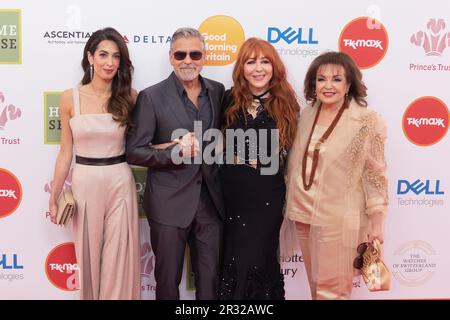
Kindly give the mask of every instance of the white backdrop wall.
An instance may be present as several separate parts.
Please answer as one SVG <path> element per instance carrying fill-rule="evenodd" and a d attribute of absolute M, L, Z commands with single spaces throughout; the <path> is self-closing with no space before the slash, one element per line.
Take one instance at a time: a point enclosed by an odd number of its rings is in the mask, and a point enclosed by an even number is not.
<path fill-rule="evenodd" d="M 48 217 L 47 206 L 54 164 L 58 150 L 58 105 L 60 92 L 77 85 L 82 75 L 80 64 L 84 45 L 89 34 L 100 28 L 112 25 L 126 37 L 135 69 L 133 87 L 139 91 L 166 78 L 171 71 L 168 59 L 169 40 L 174 30 L 182 26 L 201 27 L 202 32 L 222 37 L 218 42 L 208 41 L 208 45 L 227 43 L 225 51 L 212 46 L 215 55 L 230 55 L 230 63 L 220 65 L 220 60 L 210 60 L 202 75 L 222 82 L 230 88 L 234 56 L 232 44 L 239 45 L 244 38 L 255 36 L 270 40 L 279 51 L 288 69 L 289 78 L 300 98 L 303 90 L 302 82 L 308 65 L 321 52 L 340 48 L 366 63 L 363 72 L 369 95 L 369 105 L 384 116 L 388 127 L 388 139 L 386 150 L 388 164 L 390 205 L 385 228 L 385 259 L 393 274 L 392 288 L 389 292 L 369 293 L 360 278 L 355 277 L 353 299 L 450 298 L 450 250 L 449 173 L 450 143 L 447 135 L 450 97 L 449 84 L 450 76 L 450 2 L 442 0 L 414 1 L 404 2 L 381 0 L 315 1 L 216 1 L 198 0 L 187 5 L 182 1 L 149 1 L 129 0 L 125 2 L 74 0 L 9 1 L 3 0 L 0 5 L 0 299 L 77 299 L 76 266 L 73 253 L 71 228 L 64 229 L 51 224 Z M 281 266 L 285 274 L 287 299 L 310 299 L 301 253 L 299 252 Z M 151 250 L 147 220 L 141 218 L 142 272 L 142 299 L 153 299 L 155 284 L 153 276 L 154 257 Z M 193 299 L 188 267 L 180 287 L 183 299 Z M 359 31 L 356 18 L 370 16 L 365 30 Z M 136 168 L 138 190 L 142 189 L 144 172 Z"/>

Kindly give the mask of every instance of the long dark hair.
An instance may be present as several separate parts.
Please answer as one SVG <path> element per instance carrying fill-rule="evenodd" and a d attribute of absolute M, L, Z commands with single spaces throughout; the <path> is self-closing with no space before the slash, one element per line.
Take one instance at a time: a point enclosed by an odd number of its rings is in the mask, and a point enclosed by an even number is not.
<path fill-rule="evenodd" d="M 131 124 L 131 111 L 134 107 L 134 103 L 131 94 L 131 87 L 133 66 L 129 56 L 129 52 L 126 44 L 123 38 L 118 31 L 110 27 L 95 31 L 91 36 L 84 47 L 83 58 L 81 64 L 84 71 L 84 75 L 81 81 L 83 85 L 87 84 L 91 82 L 90 65 L 88 58 L 88 52 L 93 56 L 100 42 L 107 40 L 113 41 L 118 47 L 120 54 L 120 62 L 119 69 L 112 81 L 111 96 L 108 101 L 107 107 L 107 111 L 113 115 L 113 119 L 123 125 L 129 127 Z"/>
<path fill-rule="evenodd" d="M 273 69 L 273 76 L 269 83 L 270 95 L 266 105 L 267 113 L 274 119 L 279 130 L 280 148 L 289 149 L 293 142 L 295 136 L 297 120 L 300 108 L 294 91 L 291 85 L 287 82 L 286 70 L 284 65 L 275 48 L 265 40 L 257 38 L 249 38 L 244 43 L 240 49 L 233 72 L 233 80 L 234 86 L 232 90 L 232 94 L 234 102 L 225 112 L 225 128 L 229 127 L 237 118 L 239 112 L 245 112 L 245 107 L 251 106 L 253 97 L 249 87 L 248 82 L 244 77 L 244 66 L 246 61 L 250 58 L 261 54 L 271 62 Z"/>
<path fill-rule="evenodd" d="M 304 80 L 304 95 L 306 100 L 315 103 L 316 101 L 316 83 L 317 73 L 320 67 L 326 65 L 336 65 L 344 67 L 347 84 L 350 84 L 348 95 L 348 99 L 354 98 L 358 105 L 366 107 L 367 103 L 365 99 L 367 95 L 367 89 L 362 80 L 362 73 L 356 64 L 350 56 L 342 52 L 331 51 L 322 54 L 315 58 L 309 67 Z"/>

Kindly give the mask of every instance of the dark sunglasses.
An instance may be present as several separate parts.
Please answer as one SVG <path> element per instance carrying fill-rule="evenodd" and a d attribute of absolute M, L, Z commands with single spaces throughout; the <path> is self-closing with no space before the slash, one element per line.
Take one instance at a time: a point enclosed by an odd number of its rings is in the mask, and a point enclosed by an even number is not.
<path fill-rule="evenodd" d="M 368 243 L 365 242 L 358 245 L 357 250 L 358 256 L 354 259 L 353 263 L 353 267 L 357 269 L 361 269 L 363 266 L 363 261 L 364 263 L 363 256 L 363 255 L 366 251 L 368 247 Z"/>
<path fill-rule="evenodd" d="M 192 60 L 198 61 L 198 60 L 202 59 L 203 53 L 200 51 L 193 51 L 189 52 L 189 53 L 185 51 L 175 51 L 173 54 L 175 60 L 179 60 L 180 61 L 185 59 L 187 55 L 188 54 Z"/>

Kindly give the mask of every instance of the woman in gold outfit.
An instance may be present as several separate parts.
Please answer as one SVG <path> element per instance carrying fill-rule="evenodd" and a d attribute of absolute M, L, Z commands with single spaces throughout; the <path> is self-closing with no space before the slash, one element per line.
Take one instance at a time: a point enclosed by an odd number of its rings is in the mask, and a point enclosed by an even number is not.
<path fill-rule="evenodd" d="M 383 244 L 383 224 L 388 202 L 384 145 L 386 137 L 384 121 L 379 114 L 368 109 L 365 98 L 367 89 L 362 81 L 362 74 L 352 59 L 344 53 L 336 52 L 327 52 L 317 57 L 309 67 L 304 82 L 304 95 L 309 104 L 304 109 L 300 117 L 299 125 L 289 160 L 288 171 L 288 184 L 286 214 L 289 219 L 295 222 L 313 299 L 349 299 L 351 295 L 352 281 L 354 274 L 353 261 L 357 255 L 357 245 L 377 238 Z"/>

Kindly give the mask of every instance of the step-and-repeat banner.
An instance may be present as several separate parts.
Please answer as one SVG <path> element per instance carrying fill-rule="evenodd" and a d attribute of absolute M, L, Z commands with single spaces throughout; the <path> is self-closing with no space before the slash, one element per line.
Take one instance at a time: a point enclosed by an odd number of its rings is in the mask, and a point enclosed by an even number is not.
<path fill-rule="evenodd" d="M 438 0 L 400 2 L 387 0 L 371 1 L 360 0 L 338 1 L 219 1 L 197 0 L 188 4 L 184 1 L 151 1 L 129 0 L 125 2 L 75 0 L 3 1 L 0 5 L 0 299 L 78 299 L 77 269 L 71 228 L 62 228 L 51 224 L 47 210 L 53 172 L 60 136 L 59 103 L 61 92 L 77 85 L 83 75 L 80 65 L 84 45 L 93 31 L 110 25 L 120 31 L 128 44 L 135 69 L 133 87 L 139 91 L 166 78 L 171 72 L 168 56 L 170 37 L 178 27 L 189 26 L 198 28 L 207 40 L 207 63 L 202 75 L 222 82 L 230 88 L 232 69 L 240 47 L 246 38 L 256 36 L 267 40 L 276 47 L 287 67 L 289 79 L 302 98 L 303 80 L 308 64 L 319 54 L 328 50 L 341 50 L 351 55 L 363 71 L 365 83 L 369 89 L 369 106 L 384 116 L 388 127 L 387 153 L 390 203 L 385 228 L 386 232 L 384 250 L 385 259 L 393 274 L 392 288 L 389 292 L 369 293 L 360 277 L 354 277 L 353 299 L 450 298 L 450 240 L 449 179 L 450 142 L 448 136 L 450 93 L 450 2 Z M 287 299 L 310 299 L 301 251 L 283 262 L 281 272 L 285 275 Z M 141 208 L 141 278 L 143 299 L 155 299 L 154 258 L 150 241 L 148 225 Z M 187 262 L 180 288 L 182 299 L 194 299 L 194 291 L 190 267 Z M 145 168 L 134 168 L 140 203 L 145 185 Z M 71 185 L 70 174 L 65 183 Z"/>

